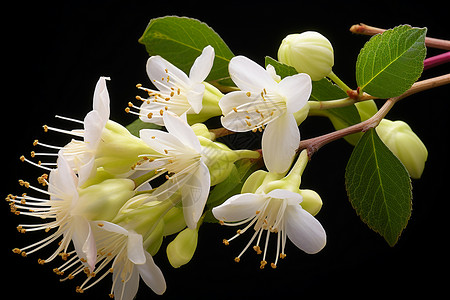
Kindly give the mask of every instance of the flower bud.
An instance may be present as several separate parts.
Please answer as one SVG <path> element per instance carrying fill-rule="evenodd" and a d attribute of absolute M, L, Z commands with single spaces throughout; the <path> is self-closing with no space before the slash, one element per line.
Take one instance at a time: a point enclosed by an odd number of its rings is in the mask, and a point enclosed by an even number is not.
<path fill-rule="evenodd" d="M 300 34 L 290 34 L 284 38 L 278 51 L 278 60 L 283 63 L 293 67 L 300 73 L 305 73 L 309 75 L 314 82 L 320 80 L 331 73 L 332 67 L 334 64 L 334 57 L 333 48 L 328 39 L 318 32 L 311 31 L 307 31 Z"/>
<path fill-rule="evenodd" d="M 115 122 L 109 120 L 106 125 L 102 133 L 101 140 L 98 147 L 96 155 L 96 165 L 103 168 L 108 172 L 115 174 L 122 174 L 130 171 L 133 165 L 141 159 L 138 155 L 145 154 L 152 154 L 156 152 L 148 146 L 145 142 L 133 135 L 123 126 Z"/>
<path fill-rule="evenodd" d="M 74 214 L 80 214 L 85 216 L 91 220 L 98 220 L 111 221 L 117 214 L 123 204 L 133 197 L 135 193 L 134 188 L 135 188 L 135 184 L 133 180 L 120 178 L 122 179 L 107 179 L 100 183 L 89 186 L 85 188 L 79 189 L 79 198 L 74 210 Z"/>
<path fill-rule="evenodd" d="M 391 121 L 384 118 L 376 128 L 377 133 L 381 139 L 403 164 L 406 168 L 411 178 L 418 179 L 421 177 L 424 169 L 428 154 L 426 147 L 417 135 L 412 130 L 409 125 L 402 121 Z"/>
<path fill-rule="evenodd" d="M 187 228 L 180 232 L 172 242 L 168 245 L 166 250 L 169 261 L 171 265 L 175 268 L 177 268 L 188 263 L 192 258 L 195 252 L 197 246 L 198 236 L 198 229 L 193 229 Z"/>
<path fill-rule="evenodd" d="M 234 162 L 240 159 L 247 158 L 251 158 L 255 159 L 260 157 L 260 153 L 255 151 L 247 150 L 232 150 L 225 145 L 221 143 L 212 141 L 202 136 L 198 136 L 202 149 L 202 158 L 204 162 L 207 166 L 210 174 L 211 182 L 211 186 L 215 185 L 221 182 L 227 178 L 230 174 L 232 170 Z"/>
<path fill-rule="evenodd" d="M 312 190 L 304 189 L 306 190 L 300 190 L 300 194 L 303 198 L 302 202 L 301 203 L 302 208 L 309 212 L 311 215 L 315 216 L 320 210 L 322 206 L 322 201 L 320 195 L 316 192 Z"/>

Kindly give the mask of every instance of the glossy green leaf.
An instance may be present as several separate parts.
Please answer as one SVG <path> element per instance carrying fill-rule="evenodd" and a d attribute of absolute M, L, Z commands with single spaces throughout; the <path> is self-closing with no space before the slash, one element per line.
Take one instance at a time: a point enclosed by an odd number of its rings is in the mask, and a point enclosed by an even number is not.
<path fill-rule="evenodd" d="M 374 96 L 381 98 L 387 98 L 399 96 L 411 87 L 421 74 L 423 69 L 423 63 L 426 53 L 426 48 L 424 42 L 427 28 L 413 28 L 408 25 L 403 25 L 374 36 L 369 40 L 361 50 L 358 57 L 356 65 L 356 79 L 359 87 L 366 92 Z"/>
<path fill-rule="evenodd" d="M 355 147 L 346 167 L 345 180 L 347 192 L 351 203 L 353 207 L 364 222 L 373 230 L 383 236 L 390 246 L 395 246 L 401 233 L 406 226 L 411 214 L 412 202 L 411 182 L 407 171 L 398 159 L 381 140 L 378 136 L 375 129 L 371 129 L 365 133 Z"/>
<path fill-rule="evenodd" d="M 215 58 L 213 67 L 206 81 L 220 80 L 225 79 L 225 82 L 220 83 L 227 84 L 232 81 L 229 79 L 228 66 L 229 62 L 234 55 L 219 35 L 210 27 L 206 24 L 195 19 L 185 17 L 169 16 L 153 19 L 149 23 L 139 42 L 144 44 L 149 55 L 159 55 L 161 56 L 188 74 L 193 63 L 197 57 L 201 54 L 204 47 L 211 45 L 215 51 Z"/>

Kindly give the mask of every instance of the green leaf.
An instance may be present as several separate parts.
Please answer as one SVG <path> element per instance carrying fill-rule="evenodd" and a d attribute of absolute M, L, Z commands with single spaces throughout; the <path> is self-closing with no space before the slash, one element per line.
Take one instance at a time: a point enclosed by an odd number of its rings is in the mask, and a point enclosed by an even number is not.
<path fill-rule="evenodd" d="M 356 78 L 358 85 L 361 89 L 374 96 L 381 98 L 389 98 L 399 96 L 411 87 L 421 74 L 423 69 L 423 61 L 426 54 L 425 39 L 427 28 L 413 28 L 408 25 L 403 25 L 374 36 L 366 43 L 359 53 L 356 65 Z"/>
<path fill-rule="evenodd" d="M 139 137 L 139 131 L 142 129 L 160 129 L 163 127 L 162 126 L 151 123 L 147 123 L 142 121 L 138 118 L 133 122 L 126 126 L 126 127 L 130 133 L 138 137 Z"/>
<path fill-rule="evenodd" d="M 390 246 L 395 246 L 401 233 L 406 226 L 411 214 L 412 204 L 411 180 L 406 169 L 398 159 L 381 140 L 378 136 L 375 129 L 369 129 L 362 137 L 355 147 L 346 167 L 345 180 L 347 192 L 351 203 L 353 207 L 361 218 L 370 228 L 383 236 Z"/>
<path fill-rule="evenodd" d="M 282 79 L 287 76 L 291 76 L 297 74 L 299 74 L 298 73 L 295 68 L 282 63 L 266 55 L 265 60 L 265 66 L 269 65 L 269 64 L 273 66 L 274 67 L 276 72 Z"/>
<path fill-rule="evenodd" d="M 185 17 L 169 16 L 153 19 L 149 23 L 139 42 L 145 45 L 147 51 L 151 56 L 156 55 L 161 56 L 188 74 L 193 63 L 197 57 L 201 54 L 204 47 L 211 45 L 215 51 L 215 58 L 213 67 L 207 79 L 209 81 L 228 79 L 221 84 L 229 84 L 233 82 L 229 79 L 228 66 L 229 62 L 234 55 L 219 35 L 210 27 L 206 24 L 195 19 Z"/>

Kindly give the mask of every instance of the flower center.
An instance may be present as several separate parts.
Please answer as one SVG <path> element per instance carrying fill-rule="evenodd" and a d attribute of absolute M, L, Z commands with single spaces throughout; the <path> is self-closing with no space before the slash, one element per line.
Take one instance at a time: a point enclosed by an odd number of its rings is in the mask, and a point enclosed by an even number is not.
<path fill-rule="evenodd" d="M 246 246 L 243 250 L 234 260 L 239 263 L 241 257 L 257 237 L 256 243 L 253 247 L 257 254 L 263 254 L 263 257 L 261 261 L 260 268 L 263 269 L 267 263 L 266 258 L 267 251 L 270 237 L 270 233 L 277 233 L 277 244 L 275 261 L 271 265 L 272 269 L 277 267 L 278 259 L 287 257 L 284 251 L 286 240 L 286 233 L 284 229 L 284 213 L 288 203 L 285 199 L 267 198 L 267 201 L 255 213 L 255 215 L 240 222 L 234 223 L 228 223 L 221 221 L 221 225 L 238 226 L 251 221 L 244 229 L 237 230 L 237 234 L 228 240 L 224 238 L 223 243 L 229 246 L 229 242 L 238 237 L 254 225 L 255 232 Z M 261 240 L 264 229 L 267 231 L 264 249 L 264 251 L 262 251 L 259 245 Z"/>

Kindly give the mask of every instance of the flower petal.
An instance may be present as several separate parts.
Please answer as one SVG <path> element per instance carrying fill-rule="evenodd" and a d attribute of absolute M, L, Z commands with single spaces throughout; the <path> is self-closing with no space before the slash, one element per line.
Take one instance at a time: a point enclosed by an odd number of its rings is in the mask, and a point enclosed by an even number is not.
<path fill-rule="evenodd" d="M 98 112 L 101 118 L 103 125 L 101 126 L 105 126 L 106 123 L 110 116 L 110 100 L 109 95 L 106 84 L 106 80 L 110 80 L 110 78 L 108 77 L 100 77 L 96 85 L 94 93 L 93 105 L 93 109 Z"/>
<path fill-rule="evenodd" d="M 312 89 L 312 85 L 310 77 L 306 73 L 302 73 L 291 76 L 285 77 L 279 84 L 278 89 L 279 93 L 286 97 L 286 101 L 287 109 L 289 113 L 294 113 L 298 111 L 305 106 L 310 97 Z"/>
<path fill-rule="evenodd" d="M 262 149 L 263 157 L 266 167 L 270 172 L 281 173 L 285 172 L 290 166 L 300 142 L 300 133 L 293 115 L 289 113 L 285 113 L 269 124 L 267 126 L 263 134 L 262 141 Z"/>
<path fill-rule="evenodd" d="M 166 284 L 165 279 L 159 267 L 155 264 L 151 255 L 147 252 L 145 252 L 146 259 L 146 263 L 142 265 L 137 265 L 134 267 L 138 270 L 141 277 L 148 287 L 150 287 L 156 294 L 161 295 L 165 292 L 166 288 Z"/>
<path fill-rule="evenodd" d="M 202 109 L 202 104 L 205 87 L 206 86 L 201 83 L 200 84 L 196 84 L 192 86 L 191 87 L 187 94 L 187 98 L 188 102 L 190 105 L 190 107 L 195 114 L 199 114 Z M 169 108 L 169 111 L 173 112 L 175 112 Z M 181 115 L 182 113 L 178 114 L 176 115 Z M 183 111 L 186 112 L 187 110 Z"/>
<path fill-rule="evenodd" d="M 235 84 L 243 91 L 249 91 L 259 93 L 265 88 L 268 89 L 276 89 L 276 82 L 269 73 L 264 68 L 253 61 L 244 56 L 237 56 L 232 58 L 229 64 L 229 72 L 232 79 Z"/>
<path fill-rule="evenodd" d="M 146 69 L 147 67 L 147 73 L 151 81 L 160 91 L 165 92 L 170 94 L 172 87 L 176 90 L 180 87 L 189 87 L 191 82 L 186 74 L 181 70 L 163 58 L 159 56 L 153 56 L 148 59 Z"/>
<path fill-rule="evenodd" d="M 189 79 L 194 83 L 200 83 L 204 81 L 209 74 L 212 68 L 214 60 L 215 55 L 214 48 L 208 44 L 203 50 L 201 56 L 197 57 L 193 65 L 190 70 Z"/>
<path fill-rule="evenodd" d="M 262 207 L 266 200 L 265 196 L 260 194 L 246 193 L 232 196 L 221 205 L 213 208 L 212 212 L 215 218 L 221 221 L 230 222 L 234 222 L 244 220 L 253 216 L 256 216 L 256 212 Z"/>
<path fill-rule="evenodd" d="M 162 154 L 166 154 L 164 150 L 171 150 L 178 149 L 184 147 L 184 146 L 180 140 L 169 133 L 160 130 L 152 129 L 142 129 L 139 134 L 141 139 L 152 149 Z"/>
<path fill-rule="evenodd" d="M 114 286 L 114 298 L 122 300 L 133 300 L 137 293 L 139 285 L 139 271 L 136 267 L 132 267 L 131 274 L 126 274 L 127 278 L 121 278 L 124 270 L 124 264 L 121 265 L 114 268 L 113 278 Z M 129 279 L 125 281 L 125 279 Z"/>
<path fill-rule="evenodd" d="M 286 233 L 290 240 L 300 249 L 309 254 L 314 254 L 320 251 L 326 245 L 326 233 L 319 221 L 316 219 L 299 205 L 289 205 L 285 212 L 286 223 L 285 227 Z"/>
<path fill-rule="evenodd" d="M 95 221 L 93 222 L 96 226 L 96 227 L 100 228 L 109 232 L 111 232 L 123 235 L 128 235 L 129 232 L 124 228 L 116 224 L 110 222 L 104 221 Z"/>
<path fill-rule="evenodd" d="M 232 92 L 223 97 L 220 101 L 225 100 L 219 103 L 225 116 L 221 120 L 224 127 L 232 131 L 243 132 L 255 129 L 271 122 L 286 111 L 286 105 L 280 98 L 275 95 L 270 95 L 268 94 L 263 98 L 260 93 L 242 92 Z"/>
<path fill-rule="evenodd" d="M 268 197 L 270 197 L 278 199 L 285 199 L 287 200 L 289 204 L 297 204 L 297 205 L 302 202 L 302 196 L 299 194 L 288 190 L 282 189 L 274 189 L 267 194 Z"/>
<path fill-rule="evenodd" d="M 79 216 L 72 216 L 73 232 L 72 237 L 72 241 L 76 252 L 78 257 L 81 258 L 86 259 L 88 265 L 91 271 L 94 271 L 96 261 L 97 253 L 95 241 L 89 222 L 83 217 Z"/>
<path fill-rule="evenodd" d="M 140 264 L 144 264 L 146 261 L 145 251 L 143 248 L 143 236 L 134 232 L 129 232 L 128 236 L 127 251 L 127 255 L 129 260 L 135 264 L 139 265 Z"/>
<path fill-rule="evenodd" d="M 203 162 L 200 162 L 199 168 L 191 175 L 189 179 L 181 188 L 183 211 L 184 216 L 187 226 L 192 229 L 197 229 L 197 223 L 203 213 L 204 207 L 206 203 L 209 193 L 210 187 L 210 176 L 208 168 Z"/>
<path fill-rule="evenodd" d="M 64 156 L 62 150 L 58 154 L 58 158 L 57 162 L 58 168 L 51 171 L 49 177 L 49 183 L 50 181 L 49 190 L 49 194 L 60 195 L 65 195 L 70 196 L 74 198 L 73 202 L 75 202 L 78 197 L 78 192 L 77 188 L 78 184 L 78 178 L 72 169 L 67 160 Z"/>
<path fill-rule="evenodd" d="M 166 112 L 163 117 L 165 126 L 170 134 L 180 140 L 183 144 L 188 146 L 200 153 L 201 149 L 200 143 L 197 137 L 191 127 L 184 121 L 179 117 L 169 112 Z"/>

